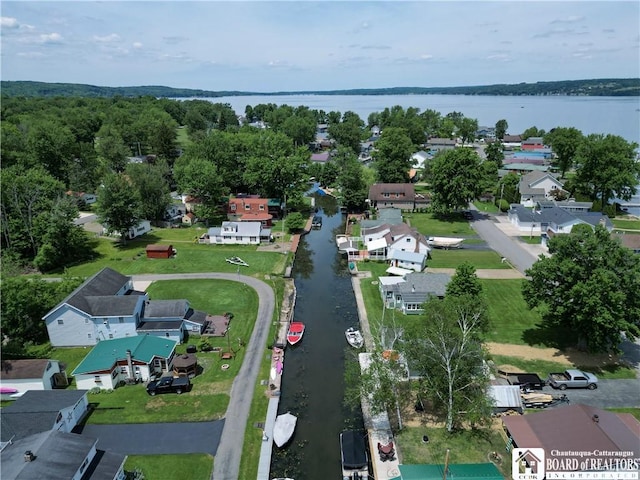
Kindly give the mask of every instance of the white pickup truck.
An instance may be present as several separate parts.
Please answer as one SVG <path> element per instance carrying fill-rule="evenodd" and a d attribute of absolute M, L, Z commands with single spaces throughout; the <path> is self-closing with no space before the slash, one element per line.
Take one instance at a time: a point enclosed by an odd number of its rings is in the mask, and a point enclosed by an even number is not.
<path fill-rule="evenodd" d="M 585 372 L 575 369 L 568 369 L 563 372 L 557 373 L 550 373 L 548 377 L 548 384 L 554 388 L 562 390 L 569 388 L 586 388 L 592 390 L 597 388 L 598 379 L 593 373 Z"/>

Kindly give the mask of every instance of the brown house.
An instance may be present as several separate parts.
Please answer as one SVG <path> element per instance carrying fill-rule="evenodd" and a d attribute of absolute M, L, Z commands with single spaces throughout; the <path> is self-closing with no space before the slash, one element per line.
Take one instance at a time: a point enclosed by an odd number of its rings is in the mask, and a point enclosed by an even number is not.
<path fill-rule="evenodd" d="M 272 226 L 273 215 L 269 212 L 268 199 L 256 197 L 241 197 L 237 198 L 230 198 L 228 203 L 227 216 L 230 221 L 253 222 L 259 221 L 263 226 L 268 227 Z"/>
<path fill-rule="evenodd" d="M 387 208 L 397 208 L 403 210 L 413 210 L 415 207 L 416 197 L 414 185 L 410 183 L 377 183 L 370 187 L 368 198 L 371 206 L 378 209 Z"/>
<path fill-rule="evenodd" d="M 146 250 L 146 254 L 147 258 L 170 258 L 176 253 L 172 245 L 151 244 L 153 245 L 147 245 Z"/>

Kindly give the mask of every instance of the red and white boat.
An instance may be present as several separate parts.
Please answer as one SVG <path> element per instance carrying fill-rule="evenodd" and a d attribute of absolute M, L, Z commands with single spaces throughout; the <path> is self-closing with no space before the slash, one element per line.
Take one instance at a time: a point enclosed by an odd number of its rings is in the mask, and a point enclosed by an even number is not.
<path fill-rule="evenodd" d="M 304 323 L 300 322 L 296 322 L 294 321 L 289 324 L 287 335 L 287 340 L 290 345 L 295 345 L 301 340 L 304 333 L 305 327 Z"/>

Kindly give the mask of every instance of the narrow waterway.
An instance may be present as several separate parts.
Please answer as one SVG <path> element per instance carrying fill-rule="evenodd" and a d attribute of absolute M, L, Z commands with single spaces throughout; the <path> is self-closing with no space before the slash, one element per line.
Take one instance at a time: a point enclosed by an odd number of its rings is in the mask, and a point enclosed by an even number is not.
<path fill-rule="evenodd" d="M 278 413 L 290 412 L 298 417 L 296 430 L 290 443 L 281 449 L 274 448 L 271 466 L 271 477 L 289 477 L 294 479 L 321 480 L 341 478 L 339 433 L 347 429 L 363 429 L 361 411 L 353 412 L 344 406 L 344 366 L 347 355 L 351 354 L 343 332 L 350 326 L 358 324 L 357 308 L 346 261 L 338 254 L 334 239 L 336 234 L 344 232 L 344 218 L 332 197 L 316 197 L 316 204 L 323 221 L 322 229 L 315 229 L 303 237 L 297 253 L 293 271 L 297 292 L 294 319 L 305 323 L 306 328 L 303 340 L 296 346 L 287 348 L 282 380 L 282 393 Z"/>

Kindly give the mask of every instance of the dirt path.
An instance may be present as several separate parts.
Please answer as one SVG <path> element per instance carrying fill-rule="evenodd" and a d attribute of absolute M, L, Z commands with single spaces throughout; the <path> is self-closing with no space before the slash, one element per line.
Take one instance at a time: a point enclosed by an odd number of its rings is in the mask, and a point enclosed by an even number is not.
<path fill-rule="evenodd" d="M 603 354 L 598 355 L 590 354 L 572 349 L 568 349 L 564 351 L 552 348 L 540 348 L 522 345 L 507 344 L 488 342 L 485 345 L 491 354 L 495 355 L 516 357 L 531 360 L 541 360 L 571 365 L 590 366 L 592 367 L 615 364 L 619 362 L 619 358 L 615 356 Z"/>

